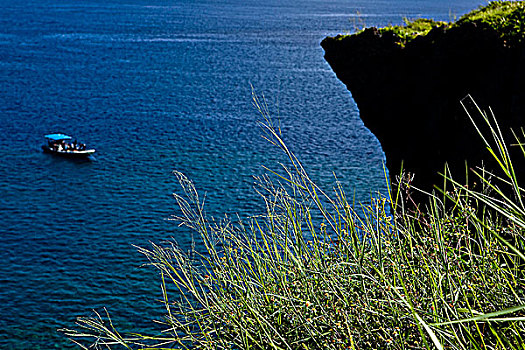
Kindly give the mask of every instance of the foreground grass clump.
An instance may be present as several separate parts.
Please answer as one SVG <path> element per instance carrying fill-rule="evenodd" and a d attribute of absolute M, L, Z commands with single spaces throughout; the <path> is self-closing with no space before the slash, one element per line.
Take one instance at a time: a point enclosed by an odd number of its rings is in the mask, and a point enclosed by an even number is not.
<path fill-rule="evenodd" d="M 280 175 L 280 183 L 265 177 L 259 179 L 259 190 L 266 203 L 267 213 L 244 223 L 214 222 L 206 219 L 201 200 L 192 182 L 180 173 L 176 173 L 185 195 L 175 195 L 182 213 L 179 219 L 199 233 L 206 247 L 204 252 L 184 252 L 174 244 L 139 249 L 160 272 L 166 315 L 163 325 L 165 332 L 157 336 L 120 335 L 107 317 L 79 318 L 80 331 L 66 330 L 66 334 L 80 344 L 91 344 L 96 348 L 294 349 L 522 349 L 525 342 L 525 294 L 524 257 L 525 208 L 512 163 L 497 127 L 489 118 L 481 118 L 494 128 L 486 145 L 502 166 L 503 174 L 498 184 L 489 182 L 483 172 L 479 172 L 479 192 L 467 188 L 446 177 L 444 190 L 439 194 L 429 195 L 427 206 L 409 207 L 410 195 L 392 194 L 393 201 L 378 196 L 358 214 L 339 187 L 329 195 L 314 184 L 295 156 L 290 152 L 268 120 L 263 126 L 267 137 L 288 155 L 290 163 Z M 499 186 L 508 186 L 513 190 L 509 197 Z M 255 102 L 265 113 L 265 109 L 255 97 Z"/>

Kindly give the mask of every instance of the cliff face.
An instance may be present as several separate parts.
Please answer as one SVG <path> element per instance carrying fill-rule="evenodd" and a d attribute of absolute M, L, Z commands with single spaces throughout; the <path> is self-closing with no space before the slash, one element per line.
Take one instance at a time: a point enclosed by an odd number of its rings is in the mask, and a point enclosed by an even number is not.
<path fill-rule="evenodd" d="M 369 28 L 356 35 L 325 38 L 321 44 L 325 51 L 325 58 L 341 81 L 347 86 L 359 108 L 361 117 L 365 124 L 378 138 L 384 150 L 391 178 L 398 174 L 402 163 L 405 170 L 415 174 L 414 185 L 429 191 L 434 184 L 442 186 L 443 180 L 437 172 L 443 172 L 445 161 L 449 164 L 454 177 L 462 181 L 465 175 L 465 161 L 469 168 L 492 162 L 487 152 L 460 102 L 467 94 L 471 95 L 482 109 L 488 112 L 490 106 L 500 125 L 507 135 L 506 140 L 515 142 L 508 128 L 518 131 L 525 126 L 525 45 L 520 36 L 503 35 L 501 30 L 483 21 L 460 21 L 455 24 L 435 27 L 426 34 L 417 36 L 405 42 L 394 31 Z"/>

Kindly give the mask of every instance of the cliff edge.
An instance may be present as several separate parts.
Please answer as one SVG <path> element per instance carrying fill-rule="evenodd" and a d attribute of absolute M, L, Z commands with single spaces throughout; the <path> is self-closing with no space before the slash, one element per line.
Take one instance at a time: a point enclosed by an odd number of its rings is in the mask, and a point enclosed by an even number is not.
<path fill-rule="evenodd" d="M 353 35 L 329 37 L 320 43 L 325 51 L 325 58 L 337 76 L 349 89 L 360 111 L 361 117 L 365 124 L 378 138 L 386 155 L 387 166 L 393 179 L 399 172 L 403 163 L 404 170 L 414 174 L 414 185 L 427 190 L 443 184 L 443 179 L 438 174 L 447 162 L 456 180 L 464 181 L 466 161 L 470 168 L 492 162 L 487 152 L 460 102 L 467 94 L 471 95 L 483 110 L 488 111 L 490 106 L 506 136 L 507 141 L 514 141 L 509 128 L 519 131 L 525 124 L 525 2 L 502 2 L 498 1 L 471 12 L 452 23 L 438 22 L 422 19 L 407 23 L 403 26 L 380 28 L 369 28 Z"/>

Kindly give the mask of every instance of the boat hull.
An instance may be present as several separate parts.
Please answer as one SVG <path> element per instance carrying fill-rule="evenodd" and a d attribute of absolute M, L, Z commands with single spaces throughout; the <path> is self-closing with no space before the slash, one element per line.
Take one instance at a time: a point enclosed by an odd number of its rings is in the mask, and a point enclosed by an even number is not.
<path fill-rule="evenodd" d="M 47 153 L 70 158 L 85 158 L 90 156 L 94 154 L 95 150 L 94 149 L 80 150 L 54 150 L 53 148 L 43 145 L 42 148 L 44 153 Z"/>

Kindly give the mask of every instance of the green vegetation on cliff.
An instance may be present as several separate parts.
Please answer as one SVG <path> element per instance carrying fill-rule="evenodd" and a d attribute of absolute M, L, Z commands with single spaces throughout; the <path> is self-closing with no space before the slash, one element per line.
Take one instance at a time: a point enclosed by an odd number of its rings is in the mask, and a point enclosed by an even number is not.
<path fill-rule="evenodd" d="M 407 19 L 404 19 L 406 25 L 398 26 L 390 26 L 379 29 L 379 33 L 383 34 L 389 32 L 393 34 L 399 38 L 399 43 L 404 46 L 408 42 L 412 40 L 418 36 L 423 36 L 429 33 L 433 29 L 437 27 L 448 27 L 451 25 L 446 22 L 436 21 L 429 19 L 424 19 L 422 18 L 411 21 Z"/>
<path fill-rule="evenodd" d="M 521 130 L 525 113 L 525 89 L 521 88 L 525 79 L 525 46 L 523 25 L 525 20 L 519 19 L 525 15 L 525 2 L 493 2 L 466 15 L 453 23 L 440 24 L 425 20 L 418 20 L 405 26 L 382 28 L 368 28 L 357 34 L 344 37 L 326 37 L 321 44 L 325 52 L 325 58 L 337 76 L 347 86 L 360 110 L 360 116 L 364 123 L 379 140 L 385 153 L 387 166 L 391 172 L 398 173 L 402 167 L 407 171 L 415 174 L 414 184 L 426 190 L 432 190 L 434 184 L 442 182 L 438 174 L 446 161 L 459 174 L 464 174 L 465 160 L 470 166 L 484 164 L 488 167 L 492 167 L 484 153 L 479 151 L 484 147 L 468 121 L 458 101 L 469 93 L 486 109 L 490 106 L 501 117 L 500 123 L 508 139 L 512 138 L 511 130 Z M 525 165 L 519 170 L 525 172 Z"/>
<path fill-rule="evenodd" d="M 399 38 L 399 45 L 404 46 L 417 37 L 426 35 L 433 29 L 439 27 L 443 29 L 450 29 L 470 23 L 481 24 L 486 25 L 499 33 L 502 38 L 509 42 L 522 42 L 525 37 L 525 3 L 521 1 L 493 1 L 487 5 L 463 15 L 460 19 L 455 22 L 449 22 L 435 21 L 431 19 L 416 19 L 414 20 L 404 19 L 404 25 L 394 26 L 389 26 L 379 29 L 379 33 L 383 34 L 387 33 L 391 33 Z"/>
<path fill-rule="evenodd" d="M 455 25 L 460 25 L 471 22 L 476 23 L 484 23 L 499 33 L 503 39 L 520 42 L 524 41 L 525 35 L 525 3 L 522 1 L 496 1 L 490 3 L 486 6 L 482 7 L 463 16 L 457 21 Z"/>

